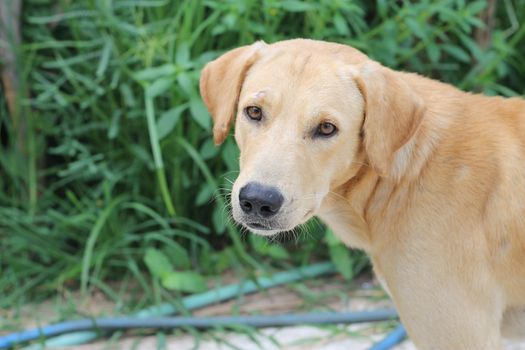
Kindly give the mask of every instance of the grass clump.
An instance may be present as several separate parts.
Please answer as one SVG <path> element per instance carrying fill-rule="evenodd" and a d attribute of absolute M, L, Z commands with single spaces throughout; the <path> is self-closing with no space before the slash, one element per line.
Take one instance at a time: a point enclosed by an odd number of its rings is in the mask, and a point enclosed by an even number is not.
<path fill-rule="evenodd" d="M 227 219 L 227 199 L 225 195 L 238 171 L 238 151 L 231 137 L 219 148 L 213 147 L 210 119 L 198 93 L 198 76 L 203 65 L 226 50 L 261 39 L 269 42 L 301 36 L 350 44 L 390 67 L 418 72 L 465 88 L 491 94 L 520 95 L 525 91 L 525 70 L 520 53 L 525 49 L 525 11 L 518 0 L 499 1 L 492 17 L 484 15 L 489 2 L 453 0 L 408 2 L 378 1 L 304 1 L 126 0 L 110 1 L 88 0 L 70 1 L 26 0 L 22 12 L 22 44 L 14 48 L 17 55 L 17 71 L 21 84 L 18 102 L 26 130 L 23 139 L 18 138 L 19 127 L 7 111 L 5 94 L 0 95 L 0 133 L 2 137 L 0 192 L 0 307 L 4 308 L 74 286 L 87 292 L 92 285 L 113 294 L 109 280 L 136 280 L 138 306 L 164 298 L 159 285 L 160 274 L 148 272 L 153 256 L 172 265 L 168 270 L 210 276 L 231 268 L 247 275 L 267 260 L 283 266 L 306 262 L 313 256 L 325 256 L 325 249 L 308 240 L 289 252 L 266 246 L 257 239 L 244 239 Z M 361 268 L 362 257 L 343 251 L 329 238 L 331 256 Z M 353 271 L 341 265 L 342 274 L 351 278 Z M 313 225 L 311 230 L 323 234 L 324 228 Z"/>

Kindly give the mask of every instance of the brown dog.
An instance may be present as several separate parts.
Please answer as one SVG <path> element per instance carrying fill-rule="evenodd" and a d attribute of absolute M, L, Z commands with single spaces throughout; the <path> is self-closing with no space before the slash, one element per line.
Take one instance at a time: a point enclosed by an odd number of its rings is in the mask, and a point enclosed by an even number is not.
<path fill-rule="evenodd" d="M 501 349 L 501 333 L 520 328 L 525 331 L 525 283 L 525 101 L 518 98 L 487 97 L 463 92 L 449 85 L 413 74 L 393 71 L 373 61 L 356 49 L 338 44 L 299 39 L 269 45 L 260 42 L 230 51 L 204 67 L 200 82 L 201 94 L 214 120 L 214 137 L 217 144 L 223 142 L 235 117 L 235 137 L 241 151 L 240 174 L 233 187 L 232 204 L 234 219 L 257 234 L 268 235 L 292 229 L 317 215 L 349 246 L 364 249 L 370 256 L 377 274 L 392 297 L 410 336 L 420 349 L 455 350 Z"/>

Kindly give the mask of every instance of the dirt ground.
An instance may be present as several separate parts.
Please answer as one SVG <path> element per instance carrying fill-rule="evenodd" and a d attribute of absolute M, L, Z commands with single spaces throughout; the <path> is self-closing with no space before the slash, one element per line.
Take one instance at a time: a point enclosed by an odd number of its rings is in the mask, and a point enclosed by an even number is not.
<path fill-rule="evenodd" d="M 244 350 L 276 350 L 280 349 L 295 350 L 365 350 L 382 338 L 395 326 L 395 321 L 366 324 L 316 327 L 317 326 L 300 326 L 277 328 L 269 328 L 242 333 L 219 330 L 191 334 L 180 330 L 169 334 L 140 334 L 136 332 L 118 335 L 88 344 L 68 347 L 65 349 L 80 350 L 96 350 L 159 349 L 188 350 L 192 349 L 211 350 L 239 349 Z M 194 316 L 205 316 L 228 315 L 235 309 L 241 314 L 274 314 L 291 312 L 324 311 L 360 311 L 394 307 L 375 281 L 365 278 L 355 281 L 350 285 L 338 278 L 329 278 L 306 283 L 298 287 L 290 286 L 278 287 L 262 292 L 245 296 L 241 299 L 225 302 L 194 311 Z M 25 308 L 18 317 L 25 328 L 40 324 L 48 324 L 42 320 L 58 320 L 57 311 L 64 309 L 57 308 L 57 300 Z M 85 315 L 112 315 L 110 310 L 115 310 L 115 304 L 108 300 L 100 293 L 93 293 L 89 299 L 68 304 L 77 307 L 75 312 Z M 408 339 L 394 350 L 412 350 L 416 349 Z M 525 343 L 508 343 L 507 350 L 525 350 Z M 6 311 L 0 311 L 0 321 L 10 317 Z M 304 287 L 314 296 L 309 300 L 304 295 Z M 74 298 L 76 294 L 71 294 L 67 298 Z"/>

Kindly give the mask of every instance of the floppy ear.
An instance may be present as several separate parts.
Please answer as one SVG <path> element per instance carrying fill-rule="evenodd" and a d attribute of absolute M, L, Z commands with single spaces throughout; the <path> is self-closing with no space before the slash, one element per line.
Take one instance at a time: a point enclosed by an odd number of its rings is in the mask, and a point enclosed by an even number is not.
<path fill-rule="evenodd" d="M 365 113 L 363 125 L 364 147 L 371 166 L 382 176 L 399 178 L 411 157 L 413 143 L 407 144 L 415 134 L 421 122 L 425 109 L 423 100 L 417 94 L 399 74 L 374 62 L 367 62 L 361 66 L 356 79 L 357 84 L 365 100 Z"/>
<path fill-rule="evenodd" d="M 239 95 L 246 72 L 256 60 L 258 51 L 266 45 L 262 40 L 251 45 L 238 48 L 228 52 L 213 61 L 208 63 L 201 72 L 200 83 L 200 92 L 204 102 L 212 117 L 214 123 L 213 130 L 215 144 L 219 145 L 223 142 L 227 135 L 236 112 Z"/>

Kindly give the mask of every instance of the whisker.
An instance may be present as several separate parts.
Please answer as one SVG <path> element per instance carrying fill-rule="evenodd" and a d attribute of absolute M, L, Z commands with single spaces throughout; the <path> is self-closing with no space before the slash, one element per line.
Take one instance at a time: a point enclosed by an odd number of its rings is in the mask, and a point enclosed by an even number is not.
<path fill-rule="evenodd" d="M 241 172 L 238 170 L 231 170 L 229 171 L 228 171 L 224 173 L 219 177 L 224 178 L 226 178 L 226 176 L 232 174 L 237 174 Z"/>

